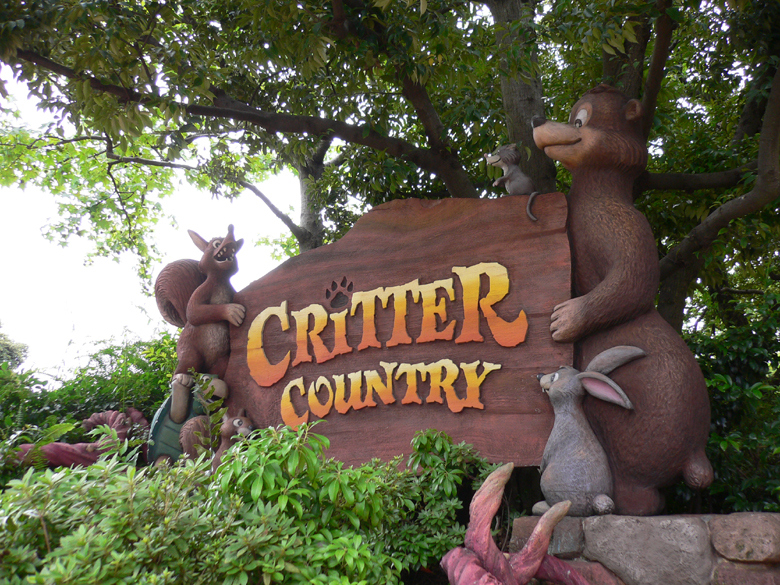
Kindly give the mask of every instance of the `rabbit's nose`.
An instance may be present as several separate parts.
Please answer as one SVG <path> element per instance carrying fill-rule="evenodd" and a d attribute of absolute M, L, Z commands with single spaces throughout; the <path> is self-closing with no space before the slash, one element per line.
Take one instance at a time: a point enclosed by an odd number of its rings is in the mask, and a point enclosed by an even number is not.
<path fill-rule="evenodd" d="M 536 375 L 538 381 L 541 381 L 545 374 L 544 373 L 540 373 Z"/>

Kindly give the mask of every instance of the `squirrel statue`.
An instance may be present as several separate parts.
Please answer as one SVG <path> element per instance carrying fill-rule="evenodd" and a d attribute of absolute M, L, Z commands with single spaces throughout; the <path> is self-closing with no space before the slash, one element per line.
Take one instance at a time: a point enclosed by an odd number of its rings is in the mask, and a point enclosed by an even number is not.
<path fill-rule="evenodd" d="M 212 459 L 212 472 L 215 472 L 221 463 L 224 452 L 238 440 L 238 435 L 248 436 L 255 429 L 243 408 L 237 416 L 230 416 L 225 412 L 220 429 L 220 444 Z M 199 454 L 198 446 L 205 448 L 204 442 L 208 443 L 210 436 L 210 420 L 208 416 L 202 415 L 188 420 L 182 427 L 179 436 L 180 444 L 185 456 L 195 460 Z"/>
<path fill-rule="evenodd" d="M 224 377 L 230 351 L 229 325 L 240 326 L 245 316 L 245 306 L 232 302 L 235 292 L 229 280 L 238 270 L 236 254 L 243 245 L 243 240 L 234 240 L 233 225 L 229 225 L 227 235 L 223 238 L 215 238 L 207 241 L 192 230 L 188 230 L 190 237 L 203 254 L 199 262 L 187 259 L 173 262 L 164 267 L 155 283 L 155 296 L 162 315 L 169 323 L 183 328 L 177 346 L 178 364 L 171 382 L 171 400 L 170 419 L 176 423 L 183 423 L 187 416 L 191 391 L 195 381 L 189 371 Z"/>
<path fill-rule="evenodd" d="M 538 221 L 531 211 L 534 198 L 538 194 L 531 179 L 523 173 L 519 166 L 521 155 L 515 143 L 501 146 L 492 153 L 485 153 L 484 157 L 487 163 L 493 166 L 501 168 L 503 172 L 503 176 L 494 181 L 493 186 L 499 187 L 504 186 L 509 195 L 530 195 L 526 208 L 528 217 L 533 221 Z"/>

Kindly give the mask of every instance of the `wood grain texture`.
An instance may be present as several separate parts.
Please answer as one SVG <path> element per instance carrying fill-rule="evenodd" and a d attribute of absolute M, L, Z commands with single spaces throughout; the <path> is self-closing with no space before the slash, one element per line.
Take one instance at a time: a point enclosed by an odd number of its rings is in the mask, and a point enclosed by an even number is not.
<path fill-rule="evenodd" d="M 351 464 L 408 453 L 414 432 L 431 427 L 447 432 L 457 442 L 466 441 L 491 460 L 526 466 L 539 464 L 553 420 L 549 403 L 535 376 L 573 362 L 572 345 L 552 342 L 548 322 L 554 306 L 570 297 L 570 261 L 566 225 L 566 200 L 560 192 L 537 196 L 534 211 L 540 221 L 531 223 L 525 212 L 526 197 L 507 197 L 495 200 L 446 199 L 437 201 L 401 200 L 379 206 L 363 216 L 339 242 L 296 256 L 235 295 L 234 301 L 247 307 L 246 319 L 241 327 L 231 327 L 231 354 L 226 381 L 232 391 L 228 403 L 231 413 L 245 407 L 255 426 L 275 426 L 284 422 L 281 412 L 283 394 L 289 383 L 303 379 L 289 394 L 293 414 L 317 421 L 311 407 L 326 415 L 316 430 L 332 439 L 329 454 Z M 502 266 L 509 278 L 508 293 L 492 305 L 498 318 L 491 322 L 484 307 L 464 299 L 464 293 L 478 288 L 480 300 L 498 289 L 500 277 L 483 274 L 478 285 L 463 284 L 461 267 Z M 350 377 L 363 383 L 359 403 L 366 403 L 366 373 L 373 372 L 385 384 L 389 367 L 393 392 L 372 392 L 374 405 L 339 413 L 333 399 L 342 375 L 344 398 L 349 399 Z M 317 358 L 311 334 L 300 346 L 295 313 L 313 307 L 330 320 L 319 335 L 321 352 L 333 350 L 339 337 L 343 353 L 325 361 Z M 442 403 L 432 402 L 431 374 L 415 374 L 417 394 L 408 393 L 411 374 L 397 375 L 403 365 L 423 364 L 445 380 L 457 370 L 451 390 L 440 388 Z M 513 347 L 502 347 L 493 332 L 499 320 L 515 324 L 521 309 L 527 316 L 526 340 Z M 466 368 L 479 361 L 472 374 L 480 376 L 486 363 L 501 367 L 487 373 L 479 386 L 479 408 L 468 407 L 453 413 L 453 406 L 467 398 Z M 278 382 L 259 384 L 257 380 L 259 339 L 269 364 L 289 362 Z M 482 341 L 454 342 L 465 333 L 464 322 L 476 317 Z M 267 319 L 261 336 L 250 331 L 259 314 L 276 306 L 277 315 Z M 346 310 L 344 335 L 339 336 L 333 315 Z M 396 302 L 403 297 L 406 305 L 405 328 L 399 326 L 398 314 L 404 313 Z M 409 341 L 388 348 L 388 341 L 405 332 Z M 366 342 L 373 323 L 376 347 L 357 348 Z M 378 291 L 388 299 L 386 308 L 366 291 Z M 450 330 L 450 339 L 416 342 L 426 335 L 446 336 Z M 374 319 L 364 320 L 366 305 L 374 305 Z M 294 364 L 302 351 L 310 353 L 311 361 Z M 316 329 L 314 317 L 307 318 L 309 332 Z M 286 315 L 290 326 L 284 331 L 280 315 Z M 401 403 L 411 395 L 422 403 Z"/>

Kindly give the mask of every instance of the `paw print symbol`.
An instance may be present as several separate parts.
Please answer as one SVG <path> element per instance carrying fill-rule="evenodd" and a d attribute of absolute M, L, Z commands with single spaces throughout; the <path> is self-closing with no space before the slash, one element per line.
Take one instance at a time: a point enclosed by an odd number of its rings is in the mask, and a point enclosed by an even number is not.
<path fill-rule="evenodd" d="M 350 302 L 351 294 L 353 290 L 353 283 L 349 281 L 344 276 L 340 282 L 334 280 L 325 292 L 325 297 L 329 302 L 329 306 L 334 309 L 339 309 L 346 306 Z"/>

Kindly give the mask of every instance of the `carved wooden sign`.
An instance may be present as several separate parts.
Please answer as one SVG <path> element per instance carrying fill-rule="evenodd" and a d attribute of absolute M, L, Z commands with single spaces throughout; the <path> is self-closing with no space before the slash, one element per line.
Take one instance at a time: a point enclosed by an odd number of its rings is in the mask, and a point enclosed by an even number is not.
<path fill-rule="evenodd" d="M 556 193 L 540 196 L 535 203 L 536 223 L 526 217 L 526 197 L 509 197 L 493 200 L 394 201 L 371 210 L 339 241 L 291 259 L 234 296 L 248 310 L 242 327 L 231 328 L 231 354 L 226 380 L 231 390 L 230 409 L 246 408 L 255 425 L 299 424 L 324 419 L 315 431 L 331 438 L 331 455 L 351 464 L 410 452 L 410 442 L 416 430 L 435 428 L 449 433 L 455 441 L 471 442 L 486 458 L 528 466 L 539 464 L 553 420 L 549 401 L 541 390 L 536 375 L 572 363 L 572 345 L 552 342 L 548 325 L 553 306 L 570 297 L 570 265 L 565 196 Z"/>

